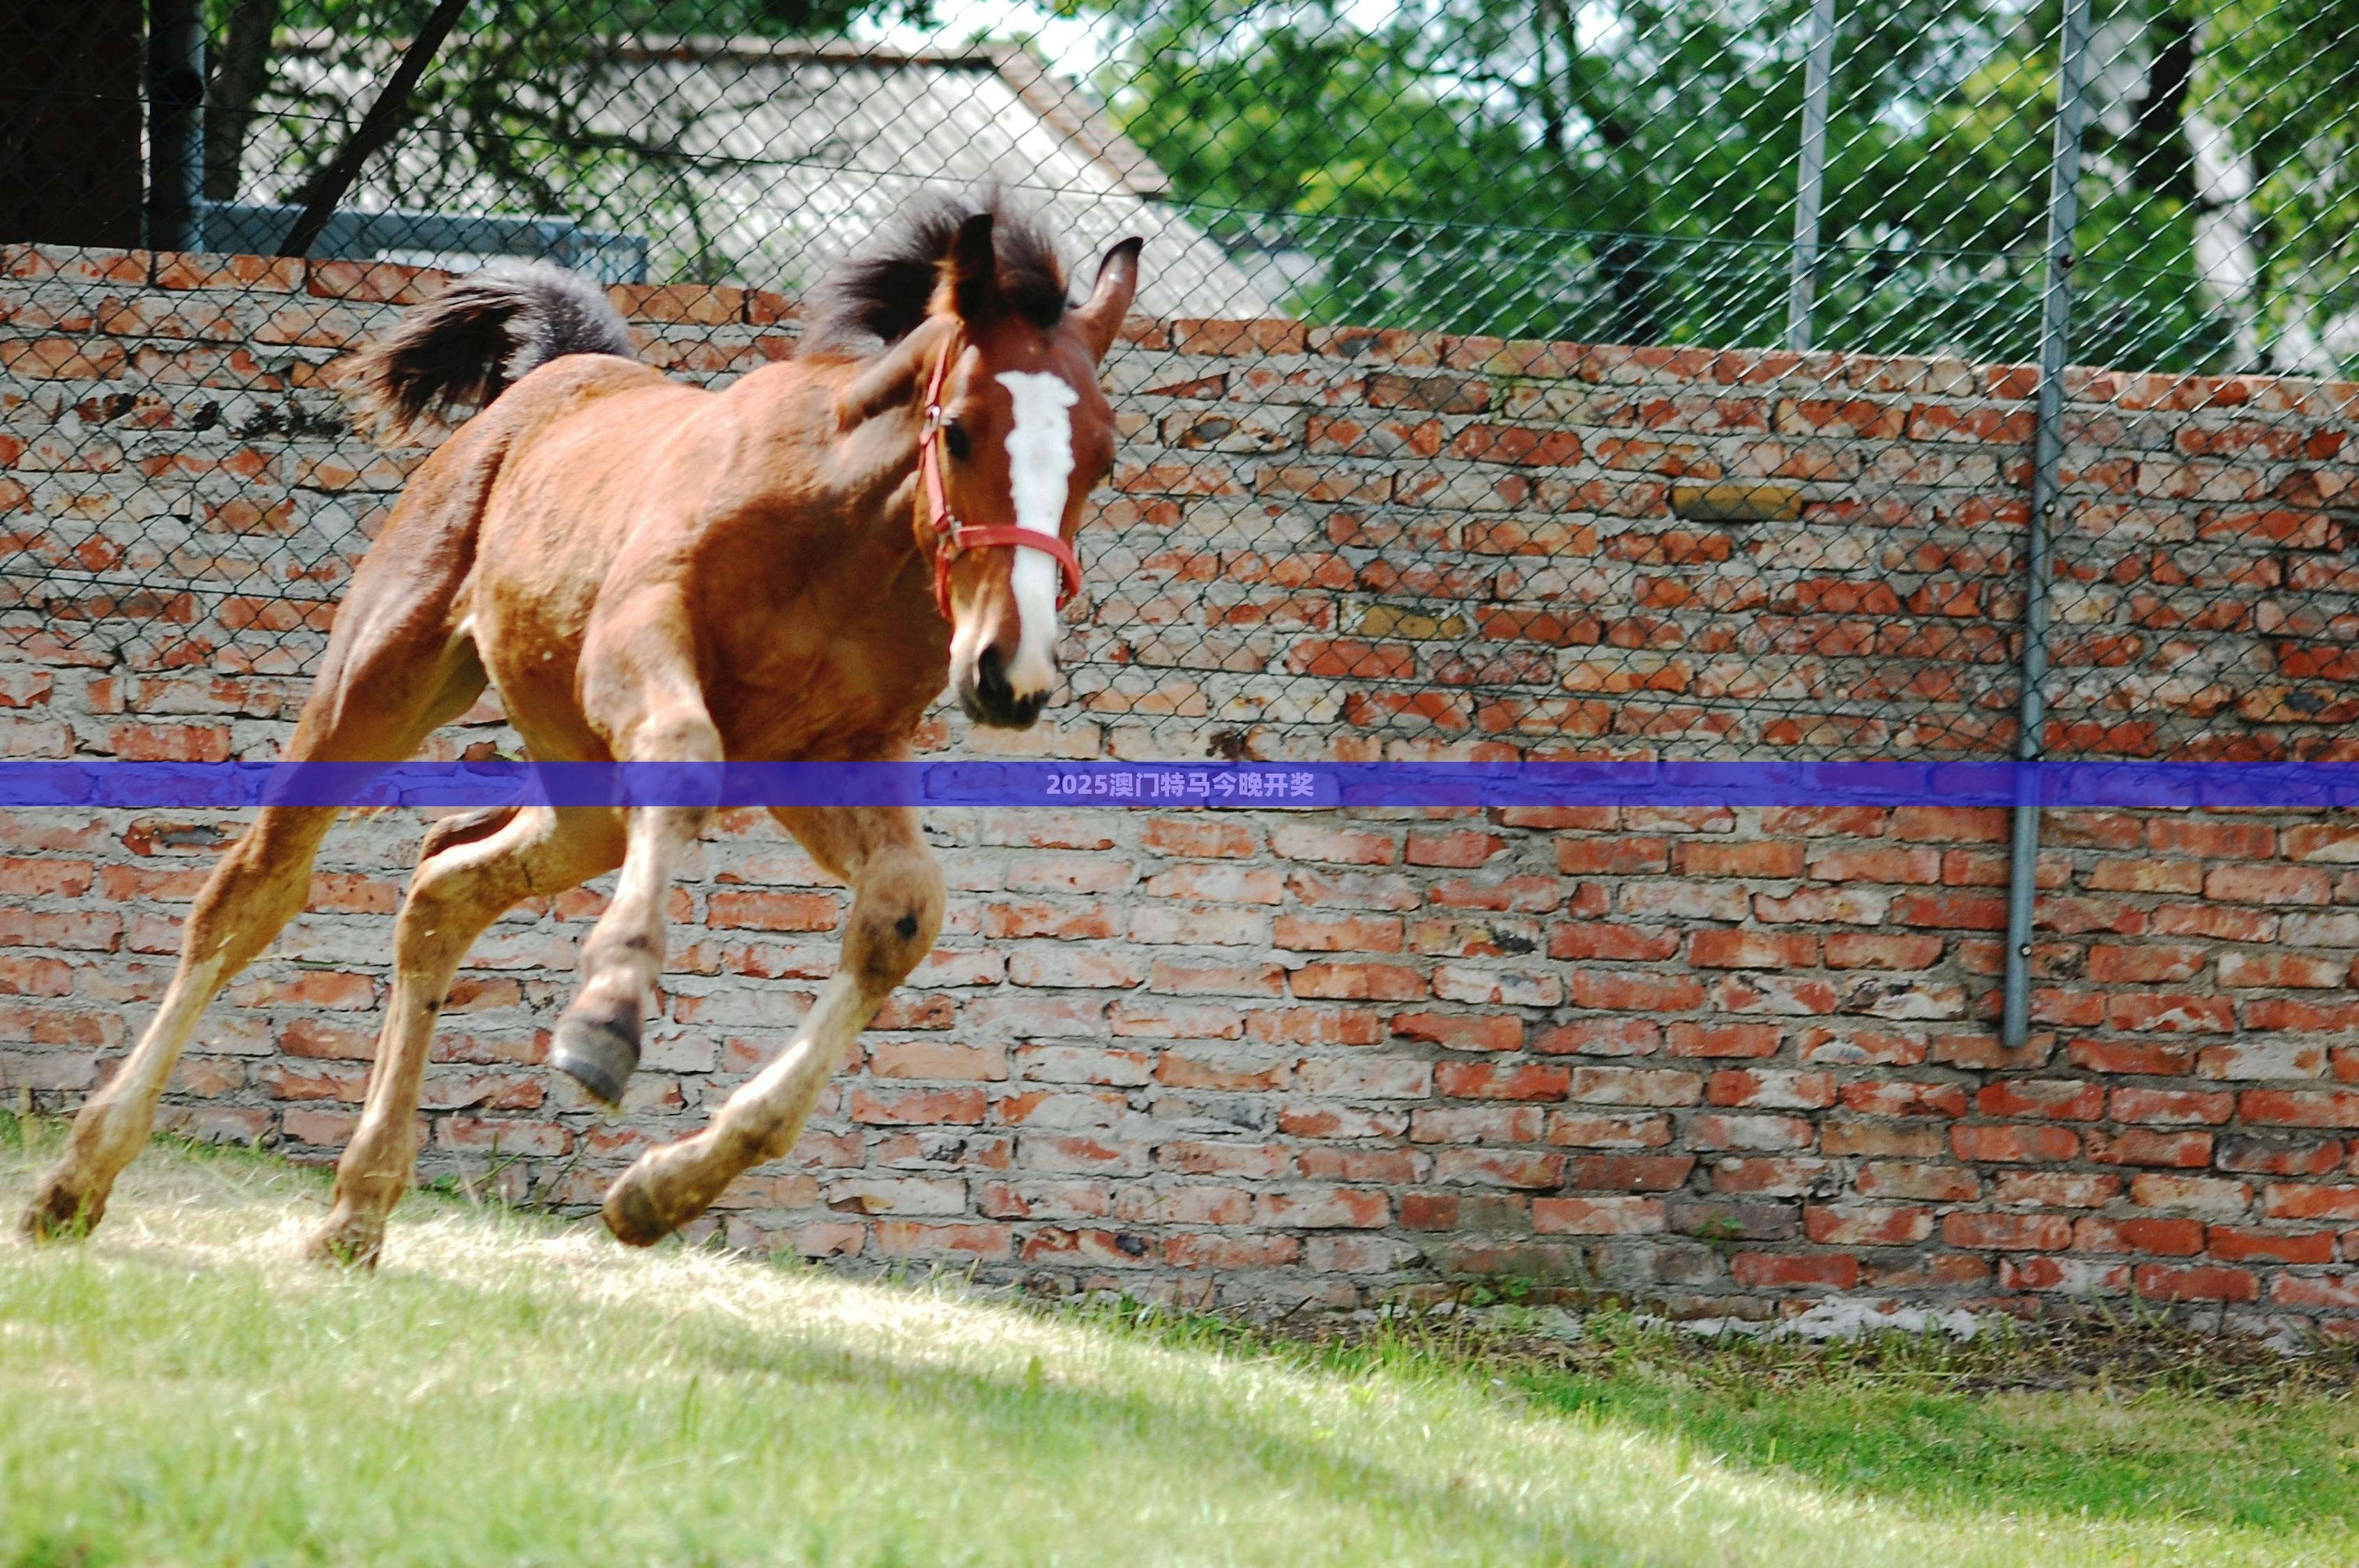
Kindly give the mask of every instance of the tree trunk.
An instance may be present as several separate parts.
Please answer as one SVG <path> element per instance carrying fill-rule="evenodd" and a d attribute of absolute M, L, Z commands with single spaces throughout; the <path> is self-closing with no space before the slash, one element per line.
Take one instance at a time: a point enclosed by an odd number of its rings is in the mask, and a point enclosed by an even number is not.
<path fill-rule="evenodd" d="M 205 130 L 203 195 L 212 201 L 232 201 L 239 195 L 241 160 L 254 116 L 254 108 L 268 79 L 270 44 L 283 0 L 235 0 L 207 95 Z"/>

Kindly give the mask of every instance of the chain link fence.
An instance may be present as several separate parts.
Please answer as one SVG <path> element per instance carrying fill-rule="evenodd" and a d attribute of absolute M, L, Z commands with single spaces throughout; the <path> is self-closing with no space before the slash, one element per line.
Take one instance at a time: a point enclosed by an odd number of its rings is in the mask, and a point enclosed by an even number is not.
<path fill-rule="evenodd" d="M 2019 749 L 2028 584 L 2050 595 L 2040 744 L 2052 755 L 2336 756 L 2359 607 L 2345 554 L 2341 442 L 2359 326 L 2350 256 L 2359 9 L 2213 0 L 1377 1 L 482 0 L 103 0 L 38 6 L 5 81 L 7 240 L 166 251 L 277 252 L 308 207 L 329 215 L 310 254 L 463 267 L 492 254 L 545 254 L 614 284 L 671 285 L 670 319 L 697 324 L 696 294 L 735 286 L 794 296 L 915 195 L 996 178 L 1044 213 L 1076 265 L 1125 233 L 1149 239 L 1140 312 L 1165 324 L 1116 356 L 1126 443 L 1105 522 L 1083 541 L 1094 596 L 1069 643 L 1065 722 L 1136 754 L 1994 756 Z M 125 288 L 103 270 L 27 284 L 5 332 L 16 490 L 0 621 L 18 648 L 141 668 L 299 675 L 402 470 L 348 436 L 323 378 L 340 319 L 271 336 L 276 301 L 197 321 L 145 302 L 136 328 L 203 348 L 94 368 L 112 391 L 68 395 L 48 343 L 125 330 Z M 334 453 L 244 472 L 238 451 L 301 435 Z M 2128 372 L 2077 381 L 2043 409 L 2038 362 Z M 1308 322 L 1222 344 L 1192 322 Z M 788 341 L 731 305 L 711 330 Z M 736 368 L 674 344 L 679 369 L 720 380 Z"/>

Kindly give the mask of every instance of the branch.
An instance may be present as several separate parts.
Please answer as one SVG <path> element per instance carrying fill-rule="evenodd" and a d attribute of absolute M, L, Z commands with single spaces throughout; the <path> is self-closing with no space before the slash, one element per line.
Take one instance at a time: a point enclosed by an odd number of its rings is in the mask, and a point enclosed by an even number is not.
<path fill-rule="evenodd" d="M 283 257 L 306 256 L 364 162 L 384 146 L 404 117 L 408 99 L 437 51 L 465 9 L 468 0 L 439 0 L 435 9 L 408 47 L 390 81 L 337 157 L 307 189 L 304 209 L 277 253 Z"/>

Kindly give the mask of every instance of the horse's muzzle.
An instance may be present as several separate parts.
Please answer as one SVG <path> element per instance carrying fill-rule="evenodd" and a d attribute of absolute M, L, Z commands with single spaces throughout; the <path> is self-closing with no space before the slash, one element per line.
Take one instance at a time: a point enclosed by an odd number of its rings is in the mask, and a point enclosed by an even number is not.
<path fill-rule="evenodd" d="M 996 647 L 984 646 L 970 669 L 958 683 L 959 706 L 971 720 L 992 727 L 1019 730 L 1030 727 L 1038 719 L 1049 694 L 1045 690 L 1018 697 L 1008 681 L 1005 662 Z"/>

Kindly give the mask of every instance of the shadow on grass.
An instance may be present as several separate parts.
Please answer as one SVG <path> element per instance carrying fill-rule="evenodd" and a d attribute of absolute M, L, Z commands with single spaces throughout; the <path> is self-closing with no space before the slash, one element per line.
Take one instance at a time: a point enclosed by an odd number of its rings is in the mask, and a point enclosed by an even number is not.
<path fill-rule="evenodd" d="M 2165 1520 L 2283 1537 L 2348 1531 L 2359 1513 L 2359 1412 L 2349 1400 L 2296 1390 L 2230 1400 L 2170 1389 L 1996 1395 L 1955 1388 L 1962 1359 L 1923 1346 L 1807 1356 L 1629 1355 L 1576 1370 L 1408 1345 L 1303 1346 L 1167 1320 L 1099 1314 L 1095 1324 L 1152 1345 L 1270 1357 L 1292 1371 L 1348 1378 L 1389 1370 L 1451 1380 L 1524 1421 L 1556 1420 L 1715 1456 L 1735 1471 L 1764 1474 L 1802 1503 L 1813 1494 L 1979 1526 L 2002 1514 L 2071 1527 L 2090 1517 L 2145 1525 Z M 666 1346 L 681 1379 L 777 1390 L 756 1400 L 787 1408 L 824 1390 L 865 1406 L 884 1402 L 920 1448 L 972 1454 L 992 1472 L 1069 1472 L 1117 1447 L 1185 1465 L 1201 1491 L 1245 1498 L 1286 1491 L 1320 1505 L 1512 1545 L 1524 1561 L 1648 1559 L 1609 1522 L 1594 1532 L 1498 1503 L 1436 1465 L 1420 1470 L 1370 1459 L 1340 1442 L 1307 1441 L 1265 1420 L 1212 1415 L 1170 1394 L 1078 1388 L 1044 1377 L 1039 1365 L 993 1372 L 864 1349 L 829 1325 L 752 1324 L 685 1300 L 675 1312 L 594 1301 L 538 1286 L 524 1296 L 400 1265 L 397 1251 L 383 1286 L 429 1291 L 490 1333 L 560 1334 L 582 1314 Z M 541 1401 L 546 1419 L 586 1414 L 582 1442 L 636 1430 L 646 1388 L 625 1378 L 603 1390 L 594 1376 Z M 192 1151 L 238 1184 L 309 1185 L 310 1174 L 245 1152 Z M 0 1125 L 5 1166 L 29 1162 L 42 1139 Z M 212 1375 L 250 1379 L 266 1366 L 223 1346 Z M 116 1253 L 126 1260 L 185 1268 L 185 1260 L 144 1247 Z M 627 1441 L 584 1461 L 627 1467 L 635 1446 Z M 428 1198 L 427 1206 L 463 1213 L 458 1200 Z"/>

